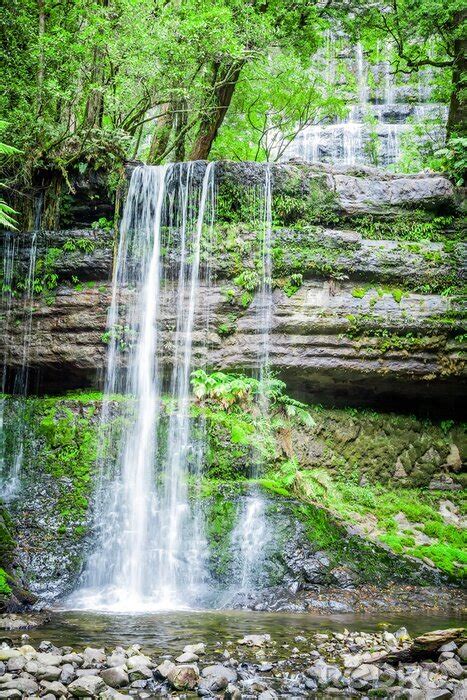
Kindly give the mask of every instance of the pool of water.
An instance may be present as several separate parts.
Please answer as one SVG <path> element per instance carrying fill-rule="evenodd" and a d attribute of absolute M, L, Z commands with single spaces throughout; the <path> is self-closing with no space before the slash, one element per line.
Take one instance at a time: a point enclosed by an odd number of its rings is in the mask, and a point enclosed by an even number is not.
<path fill-rule="evenodd" d="M 212 648 L 238 639 L 247 634 L 270 634 L 272 639 L 280 646 L 287 644 L 294 646 L 294 639 L 298 634 L 305 637 L 319 631 L 339 631 L 346 627 L 350 630 L 374 631 L 388 629 L 393 631 L 402 626 L 406 627 L 412 637 L 430 630 L 464 626 L 466 615 L 427 614 L 391 615 L 385 616 L 346 614 L 326 616 L 303 613 L 273 613 L 234 610 L 236 611 L 179 611 L 131 615 L 75 611 L 63 611 L 53 612 L 49 622 L 27 631 L 33 646 L 46 639 L 58 646 L 72 646 L 79 649 L 87 645 L 110 648 L 120 645 L 140 644 L 147 653 L 158 654 L 179 652 L 185 644 L 202 641 Z M 4 635 L 18 643 L 24 630 L 5 631 Z"/>

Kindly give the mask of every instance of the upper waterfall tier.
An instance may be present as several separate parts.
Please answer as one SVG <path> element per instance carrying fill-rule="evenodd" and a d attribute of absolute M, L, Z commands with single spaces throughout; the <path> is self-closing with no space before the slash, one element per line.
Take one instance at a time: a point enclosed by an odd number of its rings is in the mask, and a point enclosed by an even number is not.
<path fill-rule="evenodd" d="M 298 389 L 322 397 L 327 394 L 333 401 L 384 402 L 402 397 L 431 396 L 430 406 L 450 406 L 463 393 L 461 350 L 464 324 L 456 296 L 463 277 L 463 255 L 454 187 L 446 178 L 431 173 L 400 177 L 368 168 L 334 168 L 295 163 L 270 165 L 273 182 L 271 248 L 273 286 L 269 356 L 270 364 Z M 54 286 L 36 293 L 28 358 L 34 389 L 59 391 L 68 387 L 94 385 L 104 362 L 108 340 L 106 321 L 111 295 L 108 281 L 112 270 L 113 233 L 95 229 L 41 232 L 37 240 L 38 284 L 45 286 L 45 273 L 56 275 Z M 196 321 L 193 336 L 193 362 L 206 362 L 212 367 L 257 367 L 263 341 L 258 324 L 257 263 L 261 256 L 257 198 L 254 189 L 266 180 L 264 163 L 216 163 L 216 209 L 213 244 L 201 247 L 199 304 L 211 307 L 210 351 L 203 350 Z M 21 345 L 24 311 L 19 289 L 27 268 L 30 234 L 20 234 L 13 285 L 19 290 L 11 301 L 11 322 L 0 338 L 0 351 L 5 354 L 10 380 L 22 365 Z M 161 354 L 164 366 L 169 368 L 175 312 L 167 286 L 172 284 L 176 254 L 168 249 L 160 300 L 166 336 Z M 193 181 L 201 184 L 206 167 L 202 162 L 193 164 Z M 206 265 L 210 263 L 211 290 L 206 289 Z M 123 291 L 131 302 L 132 290 Z M 85 204 L 80 200 L 80 216 Z"/>

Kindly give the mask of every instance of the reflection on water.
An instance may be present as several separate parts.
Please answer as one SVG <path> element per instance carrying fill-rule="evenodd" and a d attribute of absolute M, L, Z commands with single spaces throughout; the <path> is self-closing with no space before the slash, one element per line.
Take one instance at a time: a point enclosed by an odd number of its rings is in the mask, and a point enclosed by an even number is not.
<path fill-rule="evenodd" d="M 377 616 L 344 614 L 328 616 L 320 616 L 303 613 L 272 613 L 248 611 L 181 611 L 152 614 L 126 615 L 73 611 L 53 612 L 49 623 L 28 631 L 32 645 L 46 639 L 59 646 L 71 645 L 78 649 L 87 645 L 112 647 L 137 643 L 150 653 L 178 653 L 184 644 L 201 641 L 213 646 L 218 642 L 224 644 L 230 640 L 234 641 L 247 634 L 270 634 L 272 639 L 283 644 L 293 642 L 295 635 L 307 635 L 322 629 L 338 631 L 346 627 L 350 630 L 377 631 L 385 623 L 393 630 L 405 625 L 412 637 L 434 629 L 461 626 L 466 617 L 426 614 Z M 6 632 L 14 641 L 19 641 L 22 631 Z"/>

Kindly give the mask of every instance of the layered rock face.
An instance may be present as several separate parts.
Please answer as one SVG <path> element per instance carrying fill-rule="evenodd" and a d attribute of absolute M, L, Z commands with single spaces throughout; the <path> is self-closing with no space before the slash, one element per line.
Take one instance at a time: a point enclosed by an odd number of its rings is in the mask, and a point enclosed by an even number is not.
<path fill-rule="evenodd" d="M 465 261 L 465 248 L 458 240 L 455 191 L 444 177 L 424 175 L 398 177 L 370 169 L 348 170 L 294 163 L 274 166 L 272 253 L 274 286 L 270 347 L 270 362 L 293 390 L 308 399 L 347 403 L 376 403 L 390 407 L 399 400 L 428 398 L 433 409 L 453 409 L 462 396 L 464 323 L 458 297 Z M 39 390 L 52 391 L 95 384 L 106 359 L 106 316 L 110 301 L 114 239 L 111 231 L 77 229 L 39 233 L 35 283 L 40 292 L 28 306 L 18 291 L 4 317 L 5 332 L 0 336 L 0 348 L 11 378 L 22 364 L 25 328 L 29 328 L 28 363 Z M 214 247 L 203 258 L 211 273 L 211 284 L 202 286 L 197 308 L 210 308 L 210 347 L 207 357 L 201 357 L 200 322 L 195 333 L 195 359 L 213 368 L 253 370 L 257 365 L 262 336 L 258 324 L 258 298 L 254 296 L 258 277 L 258 238 L 263 224 L 250 220 L 244 203 L 249 192 L 264 183 L 265 165 L 221 163 L 216 165 L 219 192 Z M 167 347 L 171 345 L 174 325 L 173 285 L 169 278 L 161 300 Z M 20 236 L 16 264 L 16 283 L 27 273 L 30 234 Z M 56 276 L 55 285 L 48 289 L 44 269 Z"/>

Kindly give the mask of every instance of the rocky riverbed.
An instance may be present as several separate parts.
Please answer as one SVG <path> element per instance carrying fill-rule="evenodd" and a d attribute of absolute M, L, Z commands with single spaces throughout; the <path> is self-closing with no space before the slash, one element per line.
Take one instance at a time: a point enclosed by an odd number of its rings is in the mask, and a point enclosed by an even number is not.
<path fill-rule="evenodd" d="M 78 650 L 70 646 L 57 647 L 48 640 L 33 647 L 27 634 L 22 635 L 21 645 L 14 646 L 7 638 L 0 647 L 0 698 L 42 697 L 47 699 L 75 697 L 121 698 L 129 695 L 140 698 L 169 696 L 188 697 L 219 697 L 229 700 L 252 698 L 267 700 L 283 697 L 380 697 L 440 700 L 445 699 L 464 700 L 467 696 L 467 639 L 465 628 L 434 631 L 411 640 L 406 628 L 402 627 L 395 631 L 368 632 L 360 631 L 322 632 L 294 636 L 293 645 L 267 634 L 248 634 L 239 639 L 206 643 L 200 639 L 187 644 L 180 640 L 178 654 L 148 653 L 138 644 L 110 649 L 88 646 Z"/>

